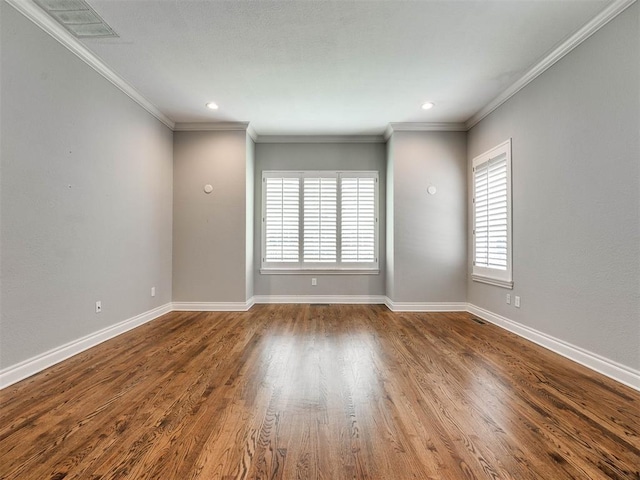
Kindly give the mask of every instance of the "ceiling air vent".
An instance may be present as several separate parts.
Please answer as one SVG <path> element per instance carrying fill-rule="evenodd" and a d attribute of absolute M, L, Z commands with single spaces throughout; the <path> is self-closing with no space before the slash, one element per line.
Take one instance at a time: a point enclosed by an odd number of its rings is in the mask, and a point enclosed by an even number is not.
<path fill-rule="evenodd" d="M 35 0 L 41 7 L 59 23 L 74 35 L 79 38 L 112 37 L 119 37 L 114 31 L 93 9 L 85 0 Z"/>

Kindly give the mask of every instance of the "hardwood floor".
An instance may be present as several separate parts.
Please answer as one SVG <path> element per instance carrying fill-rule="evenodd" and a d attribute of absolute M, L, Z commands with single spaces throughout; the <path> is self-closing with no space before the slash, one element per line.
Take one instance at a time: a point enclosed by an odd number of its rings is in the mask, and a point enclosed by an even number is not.
<path fill-rule="evenodd" d="M 260 305 L 245 313 L 208 313 L 174 312 L 98 346 L 0 392 L 0 479 L 124 478 L 143 479 L 499 479 L 640 479 L 640 394 L 490 324 L 479 325 L 467 313 L 403 314 L 389 312 L 384 306 Z"/>

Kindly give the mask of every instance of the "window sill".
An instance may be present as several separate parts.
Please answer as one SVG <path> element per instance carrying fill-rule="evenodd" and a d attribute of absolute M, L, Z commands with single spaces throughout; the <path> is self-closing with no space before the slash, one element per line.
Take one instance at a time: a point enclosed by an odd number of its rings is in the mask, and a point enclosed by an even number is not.
<path fill-rule="evenodd" d="M 513 289 L 513 281 L 507 281 L 483 276 L 472 274 L 472 280 L 476 282 L 483 283 L 504 288 L 509 289 Z"/>
<path fill-rule="evenodd" d="M 379 274 L 379 269 L 355 269 L 351 268 L 339 269 L 303 269 L 281 268 L 260 268 L 260 274 L 276 275 L 280 274 L 282 275 L 286 274 L 287 275 L 291 274 L 296 275 L 375 275 Z"/>

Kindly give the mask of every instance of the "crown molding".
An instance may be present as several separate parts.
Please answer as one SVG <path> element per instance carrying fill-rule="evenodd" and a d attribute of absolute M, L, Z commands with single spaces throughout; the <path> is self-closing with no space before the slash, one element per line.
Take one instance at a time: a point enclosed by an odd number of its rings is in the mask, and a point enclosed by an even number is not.
<path fill-rule="evenodd" d="M 579 45 L 631 5 L 637 0 L 615 0 L 591 20 L 549 53 L 540 61 L 532 67 L 520 78 L 475 114 L 467 120 L 465 124 L 466 130 L 470 129 L 508 100 Z"/>
<path fill-rule="evenodd" d="M 393 129 L 391 126 L 391 124 L 388 124 L 383 134 L 385 141 L 388 141 L 391 137 L 393 133 Z"/>
<path fill-rule="evenodd" d="M 249 132 L 250 127 L 248 122 L 181 122 L 175 124 L 174 131 L 245 131 Z"/>
<path fill-rule="evenodd" d="M 258 135 L 256 142 L 259 143 L 385 143 L 386 139 L 381 135 Z"/>
<path fill-rule="evenodd" d="M 173 131 L 212 131 L 245 130 L 256 143 L 385 143 L 395 131 L 467 131 L 520 91 L 527 85 L 614 18 L 638 0 L 615 0 L 586 24 L 554 49 L 510 86 L 481 109 L 464 123 L 389 123 L 383 135 L 337 135 L 333 136 L 317 135 L 259 135 L 246 122 L 186 123 L 175 123 L 148 100 L 123 78 L 114 71 L 46 13 L 32 0 L 4 0 L 10 5 L 74 54 L 161 122 Z"/>
<path fill-rule="evenodd" d="M 428 131 L 440 131 L 463 132 L 467 130 L 465 123 L 447 122 L 391 122 L 387 127 L 384 134 L 385 140 L 388 140 L 394 132 L 407 131 L 413 132 Z"/>
<path fill-rule="evenodd" d="M 145 98 L 132 86 L 110 68 L 98 57 L 83 45 L 63 27 L 54 20 L 36 4 L 31 0 L 6 0 L 6 2 L 65 47 L 124 93 L 170 129 L 174 129 L 174 122 L 164 114 L 154 105 Z"/>
<path fill-rule="evenodd" d="M 254 142 L 258 142 L 259 137 L 249 122 L 181 122 L 175 124 L 174 129 L 173 127 L 174 132 L 185 131 L 183 132 L 212 131 L 245 131 Z"/>
<path fill-rule="evenodd" d="M 393 122 L 389 124 L 389 126 L 392 132 L 401 131 L 466 131 L 466 127 L 464 123 L 450 122 Z"/>
<path fill-rule="evenodd" d="M 246 130 L 248 135 L 250 136 L 253 141 L 257 143 L 258 139 L 258 135 L 252 125 L 248 125 Z"/>

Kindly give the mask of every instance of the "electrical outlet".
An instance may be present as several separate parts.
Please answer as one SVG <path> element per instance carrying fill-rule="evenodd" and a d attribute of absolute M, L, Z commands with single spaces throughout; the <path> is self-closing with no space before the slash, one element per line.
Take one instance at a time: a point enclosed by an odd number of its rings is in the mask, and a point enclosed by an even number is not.
<path fill-rule="evenodd" d="M 156 291 L 155 287 L 151 287 L 151 297 L 155 297 L 156 293 Z"/>
<path fill-rule="evenodd" d="M 97 301 L 95 305 L 95 312 L 97 313 L 101 313 L 102 309 L 101 301 Z"/>
<path fill-rule="evenodd" d="M 311 285 L 313 286 L 317 286 L 317 278 L 312 278 L 311 281 Z"/>
<path fill-rule="evenodd" d="M 511 303 L 511 294 L 506 294 L 506 303 L 510 305 Z"/>
<path fill-rule="evenodd" d="M 516 308 L 520 308 L 520 296 L 515 296 L 515 306 Z"/>

